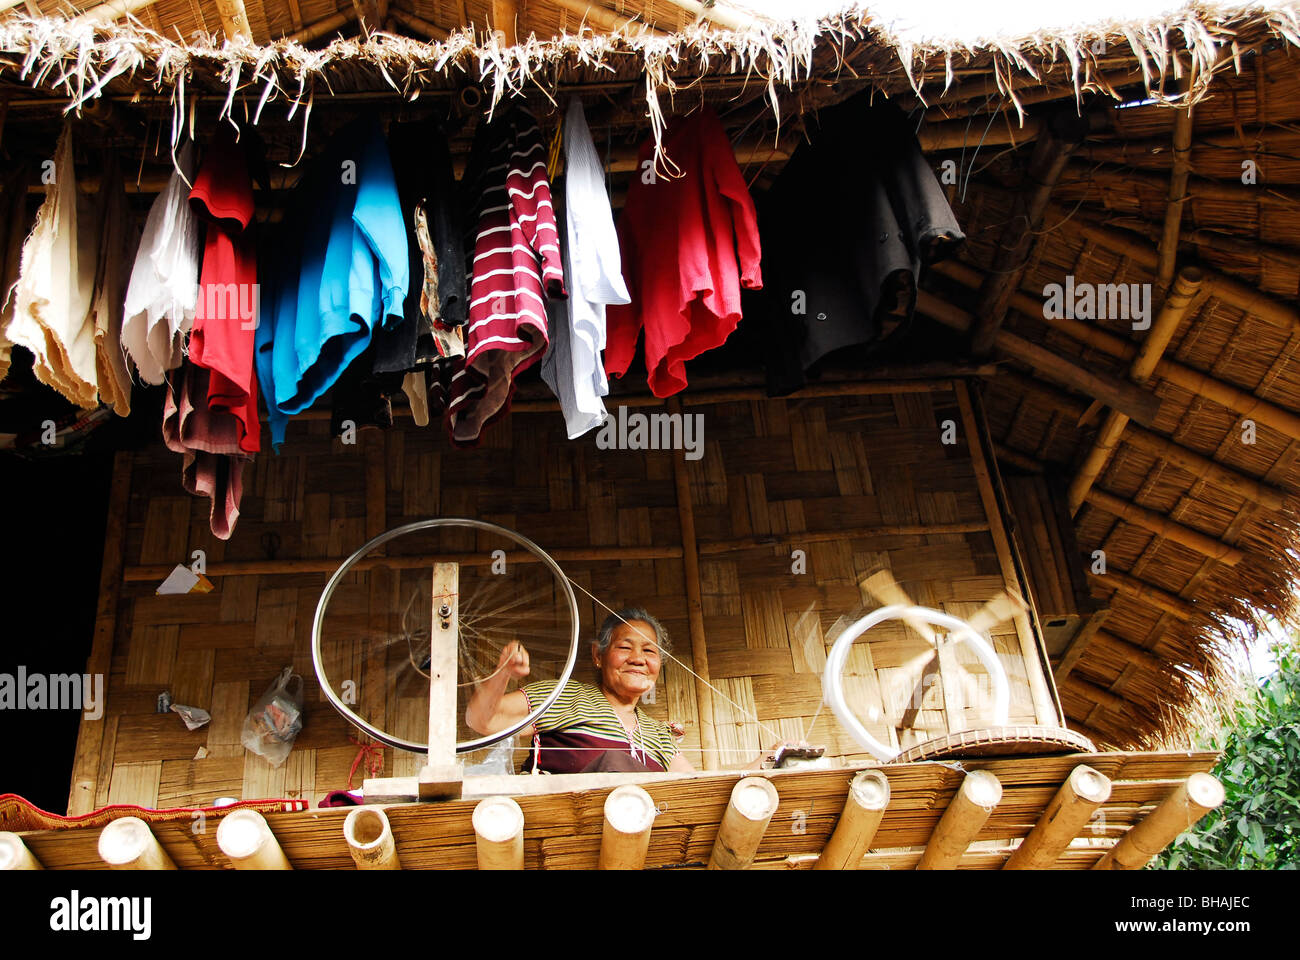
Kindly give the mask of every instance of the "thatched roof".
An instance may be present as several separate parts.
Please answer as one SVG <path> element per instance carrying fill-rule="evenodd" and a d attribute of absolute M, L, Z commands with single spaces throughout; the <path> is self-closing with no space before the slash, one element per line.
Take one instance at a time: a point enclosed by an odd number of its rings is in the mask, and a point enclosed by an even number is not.
<path fill-rule="evenodd" d="M 466 117 L 476 89 L 494 99 L 523 95 L 548 114 L 558 92 L 581 91 L 590 101 L 594 131 L 612 144 L 616 179 L 632 170 L 635 143 L 673 110 L 674 97 L 717 104 L 756 192 L 768 185 L 801 134 L 801 115 L 870 85 L 926 114 L 919 136 L 937 166 L 952 159 L 962 174 L 950 193 L 970 240 L 961 263 L 926 280 L 948 323 L 961 325 L 999 296 L 1011 306 L 999 328 L 1092 372 L 1111 386 L 1100 395 L 1078 378 L 1067 384 L 1022 355 L 997 348 L 1002 366 L 988 387 L 988 418 L 1006 470 L 1037 470 L 1077 479 L 1143 338 L 1124 321 L 1049 324 L 1041 315 L 1042 287 L 1072 273 L 1079 282 L 1155 282 L 1157 310 L 1168 263 L 1200 264 L 1206 279 L 1150 377 L 1123 395 L 1140 401 L 1074 519 L 1081 549 L 1106 551 L 1109 573 L 1091 579 L 1092 592 L 1112 608 L 1102 628 L 1057 669 L 1063 703 L 1071 720 L 1116 746 L 1148 745 L 1188 730 L 1190 717 L 1226 689 L 1229 639 L 1263 614 L 1288 619 L 1300 565 L 1291 547 L 1298 526 L 1293 495 L 1300 491 L 1300 248 L 1296 208 L 1300 179 L 1300 83 L 1292 58 L 1300 41 L 1300 4 L 1198 5 L 1158 22 L 1120 23 L 971 44 L 920 41 L 887 32 L 859 7 L 812 22 L 777 22 L 746 14 L 739 5 L 653 2 L 530 0 L 514 4 L 516 44 L 490 32 L 492 3 L 419 0 L 355 6 L 384 13 L 384 31 L 361 30 L 352 5 L 325 0 L 247 0 L 245 36 L 228 2 L 166 0 L 139 6 L 131 20 L 31 19 L 67 7 L 62 0 L 10 5 L 0 17 L 0 86 L 6 151 L 48 149 L 69 104 L 91 107 L 111 143 L 164 145 L 141 169 L 141 193 L 166 174 L 166 130 L 182 128 L 196 108 L 207 121 L 226 111 L 260 119 L 271 158 L 288 169 L 359 101 L 380 101 L 384 110 L 412 110 L 431 103 Z M 1031 236 L 1026 269 L 999 261 L 1010 237 L 1024 236 L 1030 164 L 1059 116 L 1086 115 L 1086 137 L 1061 166 Z M 1171 175 L 1189 191 L 1168 231 Z M 1177 127 L 1178 106 L 1195 103 L 1189 123 Z M 1173 149 L 1175 137 L 1190 134 L 1190 153 Z M 1243 442 L 1243 418 L 1254 422 L 1253 442 Z M 999 276 L 1014 276 L 1017 289 L 999 289 Z"/>

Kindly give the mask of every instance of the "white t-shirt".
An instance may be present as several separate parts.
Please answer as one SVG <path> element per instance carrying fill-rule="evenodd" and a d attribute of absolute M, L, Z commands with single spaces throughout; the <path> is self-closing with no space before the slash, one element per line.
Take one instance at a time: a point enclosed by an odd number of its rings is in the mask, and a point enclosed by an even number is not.
<path fill-rule="evenodd" d="M 125 298 L 122 343 L 146 383 L 162 384 L 166 372 L 180 365 L 183 351 L 183 336 L 192 326 L 197 302 L 200 252 L 200 224 L 189 206 L 189 195 L 194 176 L 193 144 L 187 140 L 178 153 L 177 164 L 165 188 L 151 207 L 133 266 Z"/>
<path fill-rule="evenodd" d="M 551 324 L 549 349 L 542 361 L 541 375 L 559 399 L 570 440 L 602 425 L 607 415 L 602 399 L 609 391 L 601 353 L 606 344 L 606 305 L 630 303 L 630 297 L 621 272 L 621 256 L 602 164 L 591 137 L 580 99 L 573 97 L 568 105 L 563 134 L 565 153 L 564 204 L 565 236 L 562 253 L 569 295 L 566 301 L 552 301 L 548 306 Z"/>

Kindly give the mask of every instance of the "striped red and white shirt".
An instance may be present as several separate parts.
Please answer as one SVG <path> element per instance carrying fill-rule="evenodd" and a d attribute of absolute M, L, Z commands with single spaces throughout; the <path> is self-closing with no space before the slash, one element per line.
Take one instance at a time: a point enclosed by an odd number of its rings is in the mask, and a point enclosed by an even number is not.
<path fill-rule="evenodd" d="M 470 179 L 476 212 L 467 326 L 465 331 L 466 365 L 452 381 L 449 408 L 453 442 L 475 445 L 484 426 L 508 411 L 514 376 L 539 360 L 548 344 L 546 313 L 547 297 L 566 297 L 557 226 L 546 169 L 546 153 L 538 124 L 528 112 L 517 108 L 479 129 L 470 160 Z"/>

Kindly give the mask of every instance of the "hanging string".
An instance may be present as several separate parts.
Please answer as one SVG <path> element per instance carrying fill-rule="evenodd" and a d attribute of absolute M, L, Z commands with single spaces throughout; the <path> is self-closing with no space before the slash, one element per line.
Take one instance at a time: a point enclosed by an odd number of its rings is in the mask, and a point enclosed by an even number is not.
<path fill-rule="evenodd" d="M 349 739 L 353 744 L 357 745 L 359 749 L 351 764 L 346 789 L 351 790 L 354 777 L 358 767 L 364 759 L 369 778 L 374 778 L 382 774 L 384 762 L 382 745 L 375 742 L 363 742 L 353 735 L 349 735 Z"/>
<path fill-rule="evenodd" d="M 766 725 L 755 715 L 751 713 L 726 695 L 706 679 L 697 674 L 687 665 L 660 647 L 661 655 L 682 667 L 688 673 L 706 686 L 725 701 L 733 706 L 743 715 L 749 718 L 762 729 L 776 737 L 780 741 L 785 739 L 781 734 Z M 644 635 L 625 619 L 584 587 L 565 575 L 570 584 L 577 587 L 596 603 L 639 634 Z"/>

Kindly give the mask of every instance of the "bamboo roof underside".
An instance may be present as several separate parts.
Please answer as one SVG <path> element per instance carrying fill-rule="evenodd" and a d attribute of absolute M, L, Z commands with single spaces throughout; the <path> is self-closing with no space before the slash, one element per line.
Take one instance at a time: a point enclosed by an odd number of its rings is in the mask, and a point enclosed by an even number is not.
<path fill-rule="evenodd" d="M 708 101 L 722 114 L 747 179 L 761 192 L 795 148 L 808 114 L 870 85 L 924 115 L 918 135 L 935 168 L 952 159 L 963 175 L 949 194 L 969 239 L 960 262 L 930 274 L 922 286 L 970 321 L 1026 182 L 1026 165 L 1050 116 L 1059 109 L 1087 116 L 1090 130 L 1059 176 L 1002 329 L 1113 381 L 1126 381 L 1143 336 L 1124 320 L 1050 324 L 1041 315 L 1042 289 L 1067 274 L 1091 283 L 1155 283 L 1175 165 L 1190 174 L 1174 241 L 1178 265 L 1199 263 L 1207 280 L 1141 390 L 1155 413 L 1127 427 L 1074 519 L 1082 551 L 1105 550 L 1110 572 L 1090 579 L 1093 595 L 1111 608 L 1103 626 L 1056 671 L 1066 716 L 1115 747 L 1138 748 L 1182 742 L 1205 709 L 1232 693 L 1231 646 L 1267 617 L 1291 621 L 1300 562 L 1294 551 L 1300 474 L 1300 92 L 1298 4 L 1200 5 L 1160 23 L 1110 23 L 1068 35 L 1036 35 L 972 46 L 916 45 L 891 35 L 859 8 L 820 21 L 782 24 L 721 3 L 705 12 L 691 2 L 454 2 L 438 0 L 342 4 L 324 0 L 245 0 L 248 34 L 230 31 L 214 1 L 140 4 L 130 18 L 64 20 L 95 5 L 7 1 L 0 18 L 0 109 L 6 162 L 23 151 L 48 156 L 66 108 L 79 104 L 105 143 L 136 150 L 139 194 L 156 193 L 167 174 L 166 135 L 198 117 L 258 118 L 278 188 L 293 184 L 296 168 L 361 101 L 397 115 L 430 108 L 461 117 L 453 146 L 463 154 L 478 115 L 500 98 L 524 96 L 553 129 L 561 93 L 581 92 L 601 148 L 610 150 L 616 204 L 635 164 L 635 146 L 675 110 Z M 1015 355 L 1002 354 L 986 388 L 986 415 L 1006 471 L 1020 469 L 1076 477 L 1105 419 L 1106 400 Z M 1172 149 L 1179 105 L 1192 103 L 1189 154 Z M 492 29 L 503 8 L 514 11 L 514 39 Z M 483 94 L 483 107 L 467 107 L 466 88 Z M 1252 442 L 1242 442 L 1244 420 L 1254 423 Z M 1247 160 L 1258 179 L 1242 182 Z"/>

